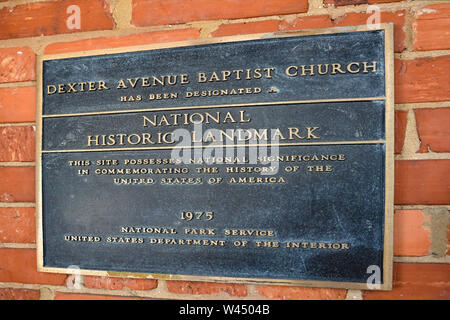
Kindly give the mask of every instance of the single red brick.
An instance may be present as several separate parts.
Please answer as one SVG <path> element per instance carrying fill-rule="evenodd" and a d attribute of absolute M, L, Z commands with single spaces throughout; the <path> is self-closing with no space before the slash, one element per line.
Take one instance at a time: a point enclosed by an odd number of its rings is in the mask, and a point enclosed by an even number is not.
<path fill-rule="evenodd" d="M 0 300 L 39 300 L 40 298 L 40 291 L 38 290 L 16 289 L 6 288 L 0 288 Z"/>
<path fill-rule="evenodd" d="M 35 219 L 35 208 L 0 208 L 0 242 L 7 243 L 33 243 L 36 241 L 35 232 L 36 228 Z"/>
<path fill-rule="evenodd" d="M 168 280 L 166 283 L 168 290 L 173 293 L 182 294 L 192 294 L 196 295 L 201 294 L 211 294 L 218 293 L 223 291 L 227 293 L 231 296 L 235 296 L 242 297 L 247 296 L 247 286 L 242 284 L 236 284 L 216 283 L 208 282 L 186 281 L 174 281 Z"/>
<path fill-rule="evenodd" d="M 404 29 L 405 24 L 406 20 L 406 10 L 399 10 L 394 12 L 380 12 L 380 23 L 385 23 L 392 22 L 394 25 L 394 48 L 395 52 L 402 52 L 406 47 L 405 41 L 406 37 Z M 334 26 L 338 27 L 341 26 L 365 25 L 369 22 L 369 18 L 373 15 L 372 14 L 362 13 L 348 13 L 340 17 L 339 17 L 333 21 Z"/>
<path fill-rule="evenodd" d="M 0 161 L 4 162 L 13 161 L 35 161 L 35 128 L 31 126 L 9 126 L 7 127 L 0 127 L 0 150 L 3 150 L 0 154 Z"/>
<path fill-rule="evenodd" d="M 147 26 L 156 25 L 179 24 L 194 21 L 229 19 L 236 19 L 277 15 L 299 13 L 307 12 L 308 6 L 308 0 L 273 0 L 245 1 L 245 3 L 239 0 L 137 0 L 133 0 L 132 24 L 136 26 Z"/>
<path fill-rule="evenodd" d="M 158 284 L 157 280 L 149 279 L 132 279 L 128 278 L 108 277 L 88 276 L 84 276 L 84 286 L 90 288 L 104 289 L 113 290 L 121 290 L 127 288 L 134 290 L 151 290 L 156 288 Z"/>
<path fill-rule="evenodd" d="M 368 3 L 370 4 L 385 3 L 397 2 L 404 1 L 402 0 L 369 0 Z"/>
<path fill-rule="evenodd" d="M 324 0 L 324 3 L 325 7 L 336 6 L 355 5 L 363 4 L 367 4 L 368 2 L 368 0 Z"/>
<path fill-rule="evenodd" d="M 399 155 L 402 151 L 403 146 L 406 132 L 407 114 L 409 112 L 405 111 L 395 111 L 395 134 L 394 149 L 394 153 Z"/>
<path fill-rule="evenodd" d="M 304 287 L 284 286 L 258 286 L 257 289 L 258 293 L 261 295 L 271 299 L 294 300 L 341 300 L 345 299 L 347 290 L 343 289 L 315 288 Z"/>
<path fill-rule="evenodd" d="M 0 202 L 35 202 L 35 167 L 0 167 Z"/>
<path fill-rule="evenodd" d="M 35 87 L 15 87 L 13 88 L 0 88 L 0 123 L 29 122 L 35 122 L 36 100 L 36 91 Z"/>
<path fill-rule="evenodd" d="M 229 24 L 223 24 L 218 27 L 219 28 L 210 34 L 214 37 L 228 36 L 239 34 L 244 34 L 261 33 L 278 31 L 279 26 L 279 21 L 275 20 L 268 20 L 264 21 L 260 21 L 239 23 Z"/>
<path fill-rule="evenodd" d="M 422 210 L 395 210 L 394 219 L 394 256 L 424 256 L 428 255 L 431 244 L 430 237 L 430 227 L 425 225 L 431 222 L 429 217 L 425 216 Z"/>
<path fill-rule="evenodd" d="M 132 35 L 88 39 L 69 42 L 61 42 L 48 45 L 45 49 L 45 54 L 61 53 L 66 52 L 90 50 L 112 48 L 124 46 L 133 46 L 157 43 L 181 41 L 186 40 L 197 39 L 200 33 L 200 29 L 189 28 L 191 29 L 184 29 L 165 31 L 158 31 Z"/>
<path fill-rule="evenodd" d="M 450 108 L 437 108 L 433 109 L 414 109 L 417 125 L 417 129 L 421 143 L 420 149 L 416 152 L 422 153 L 426 153 L 430 151 L 437 152 L 450 152 Z"/>
<path fill-rule="evenodd" d="M 448 71 L 450 68 L 450 55 L 431 58 L 421 58 L 413 60 L 395 60 L 395 103 L 425 102 L 444 101 L 450 100 L 450 91 L 447 84 L 450 83 L 450 74 Z"/>
<path fill-rule="evenodd" d="M 380 3 L 399 2 L 403 0 L 324 0 L 324 3 L 325 7 L 334 6 L 354 5 L 365 4 L 376 4 Z"/>
<path fill-rule="evenodd" d="M 283 19 L 280 23 L 279 29 L 282 31 L 293 30 L 309 29 L 322 28 L 332 27 L 333 23 L 329 15 L 320 15 L 318 16 L 309 16 L 296 18 L 293 20 L 288 21 Z"/>
<path fill-rule="evenodd" d="M 329 15 L 323 15 L 319 16 L 309 16 L 297 18 L 293 20 L 272 20 L 238 23 L 224 24 L 220 25 L 217 30 L 210 34 L 215 37 L 223 36 L 227 36 L 239 34 L 245 34 L 260 33 L 280 31 L 295 30 L 319 28 L 332 27 L 333 24 Z"/>
<path fill-rule="evenodd" d="M 448 204 L 450 197 L 450 160 L 445 159 L 443 160 L 401 160 L 395 161 L 395 182 L 394 203 L 397 204 Z"/>
<path fill-rule="evenodd" d="M 394 263 L 393 274 L 394 282 L 392 291 L 363 291 L 363 299 L 372 300 L 384 299 L 403 300 L 450 300 L 450 264 L 427 264 L 417 263 L 413 264 L 399 263 Z"/>
<path fill-rule="evenodd" d="M 427 50 L 443 50 L 450 49 L 450 4 L 437 4 L 435 5 L 431 5 L 416 11 L 414 16 L 415 20 L 412 24 L 414 41 L 414 50 L 420 51 Z"/>
<path fill-rule="evenodd" d="M 36 250 L 32 249 L 22 249 L 0 248 L 0 282 L 12 282 L 32 284 L 65 285 L 65 280 L 68 275 L 49 273 L 37 272 L 37 263 Z"/>
<path fill-rule="evenodd" d="M 31 81 L 36 79 L 35 70 L 35 55 L 32 49 L 28 47 L 16 47 L 12 48 L 4 48 L 0 49 L 0 83 L 13 82 L 27 81 Z"/>
<path fill-rule="evenodd" d="M 6 39 L 70 33 L 83 31 L 106 30 L 114 29 L 114 21 L 111 14 L 109 4 L 104 0 L 62 0 L 54 1 L 38 2 L 14 6 L 13 8 L 5 7 L 0 10 L 0 21 L 2 21 L 2 28 L 0 28 L 0 39 Z M 74 24 L 74 18 L 79 12 L 80 21 L 79 25 Z"/>
<path fill-rule="evenodd" d="M 110 295 L 84 294 L 70 293 L 69 293 L 56 292 L 54 300 L 151 300 L 149 299 L 148 299 L 137 297 L 118 296 Z"/>

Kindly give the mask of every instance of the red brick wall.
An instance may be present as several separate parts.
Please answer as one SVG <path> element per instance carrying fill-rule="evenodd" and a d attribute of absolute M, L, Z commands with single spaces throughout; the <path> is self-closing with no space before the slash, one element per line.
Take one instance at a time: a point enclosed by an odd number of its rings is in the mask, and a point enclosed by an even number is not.
<path fill-rule="evenodd" d="M 0 299 L 131 299 L 176 298 L 225 299 L 450 299 L 450 254 L 449 248 L 450 170 L 450 6 L 449 1 L 365 0 L 61 0 L 4 1 L 0 2 Z M 367 9 L 374 5 L 379 7 L 381 22 L 394 22 L 395 29 L 395 161 L 394 289 L 389 292 L 202 282 L 83 276 L 78 290 L 69 288 L 74 278 L 68 275 L 41 273 L 36 270 L 34 165 L 36 78 L 35 67 L 36 55 L 156 43 L 243 34 L 365 24 L 371 15 Z M 81 15 L 80 28 L 71 29 L 67 22 L 73 12 L 66 10 L 70 5 L 78 5 Z"/>

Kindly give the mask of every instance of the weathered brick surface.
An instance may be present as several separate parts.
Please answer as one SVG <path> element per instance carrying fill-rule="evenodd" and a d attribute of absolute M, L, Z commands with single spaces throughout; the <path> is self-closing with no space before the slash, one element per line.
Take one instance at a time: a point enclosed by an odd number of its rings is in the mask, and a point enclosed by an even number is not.
<path fill-rule="evenodd" d="M 412 25 L 414 41 L 414 50 L 420 51 L 429 50 L 445 50 L 450 49 L 450 4 L 447 3 L 430 5 L 420 9 L 415 12 L 414 19 Z"/>
<path fill-rule="evenodd" d="M 377 299 L 410 300 L 450 300 L 450 264 L 429 264 L 417 263 L 413 264 L 401 263 L 394 263 L 394 282 L 392 291 L 363 291 L 363 298 L 368 300 Z"/>
<path fill-rule="evenodd" d="M 431 109 L 414 109 L 417 125 L 417 129 L 421 143 L 418 153 L 426 153 L 430 151 L 435 152 L 450 152 L 450 108 L 437 108 Z"/>
<path fill-rule="evenodd" d="M 368 4 L 388 3 L 391 2 L 399 2 L 403 0 L 324 0 L 324 3 L 325 7 L 336 6 L 336 7 L 341 6 L 351 5 Z"/>
<path fill-rule="evenodd" d="M 396 2 L 405 1 L 403 0 L 368 0 L 368 4 L 372 4 L 387 3 Z"/>
<path fill-rule="evenodd" d="M 126 278 L 108 277 L 88 276 L 84 276 L 84 286 L 88 288 L 104 289 L 113 290 L 122 290 L 127 288 L 134 290 L 151 290 L 156 288 L 158 284 L 157 280 L 149 279 L 134 279 Z"/>
<path fill-rule="evenodd" d="M 422 210 L 396 210 L 394 216 L 394 256 L 425 256 L 429 255 L 429 250 L 431 245 L 430 236 L 430 218 L 425 216 Z"/>
<path fill-rule="evenodd" d="M 261 33 L 266 32 L 299 30 L 321 28 L 337 27 L 357 25 L 363 25 L 367 23 L 370 14 L 362 13 L 348 13 L 333 20 L 329 15 L 309 16 L 286 20 L 272 20 L 249 22 L 225 24 L 220 25 L 212 34 L 212 36 L 227 36 L 241 34 Z M 406 14 L 406 10 L 401 10 L 394 12 L 380 12 L 380 23 L 390 22 L 394 23 L 394 48 L 396 52 L 402 52 L 405 48 L 405 34 L 404 29 Z"/>
<path fill-rule="evenodd" d="M 35 87 L 14 87 L 12 88 L 0 88 L 0 123 L 30 122 L 35 122 L 36 102 L 36 91 Z"/>
<path fill-rule="evenodd" d="M 292 20 L 271 20 L 257 21 L 238 23 L 225 23 L 219 26 L 211 35 L 217 37 L 222 36 L 228 36 L 242 34 L 263 33 L 267 32 L 286 31 L 331 27 L 334 25 L 329 15 L 321 15 L 319 16 L 311 16 L 296 18 Z"/>
<path fill-rule="evenodd" d="M 413 60 L 395 60 L 395 103 L 429 102 L 444 101 L 450 100 L 450 89 L 442 84 L 450 83 L 450 74 L 448 71 L 450 68 L 450 56 L 442 56 L 434 58 L 421 58 Z"/>
<path fill-rule="evenodd" d="M 35 161 L 35 128 L 32 126 L 9 126 L 7 127 L 0 127 L 0 162 L 15 161 Z"/>
<path fill-rule="evenodd" d="M 319 15 L 317 16 L 310 16 L 300 17 L 290 20 L 285 19 L 281 21 L 279 27 L 280 31 L 284 31 L 299 30 L 307 29 L 324 28 L 333 27 L 333 22 L 329 15 Z"/>
<path fill-rule="evenodd" d="M 36 220 L 34 208 L 0 208 L 0 243 L 34 243 L 36 238 L 35 235 L 36 226 L 35 221 Z"/>
<path fill-rule="evenodd" d="M 56 292 L 54 300 L 150 300 L 144 298 L 136 297 L 107 295 L 89 294 L 70 293 Z"/>
<path fill-rule="evenodd" d="M 405 138 L 406 131 L 407 117 L 407 111 L 395 111 L 395 126 L 394 130 L 395 134 L 394 145 L 394 153 L 399 155 L 402 151 Z"/>
<path fill-rule="evenodd" d="M 406 19 L 406 10 L 399 10 L 394 12 L 386 11 L 380 11 L 380 23 L 386 23 L 390 22 L 394 24 L 394 48 L 395 52 L 402 52 L 406 47 L 405 40 L 406 36 L 404 30 L 405 23 Z M 360 25 L 365 25 L 369 22 L 373 23 L 373 21 L 368 19 L 372 14 L 363 13 L 348 13 L 343 16 L 339 17 L 333 21 L 333 25 L 337 27 L 341 26 Z"/>
<path fill-rule="evenodd" d="M 40 291 L 38 290 L 16 289 L 6 288 L 0 288 L 0 300 L 39 300 L 40 298 Z"/>
<path fill-rule="evenodd" d="M 165 25 L 170 24 L 178 24 L 196 21 L 226 19 L 237 19 L 266 16 L 307 12 L 308 6 L 308 0 L 269 0 L 251 1 L 229 0 L 191 0 L 187 1 L 183 0 L 133 0 L 133 12 L 132 23 L 136 26 Z"/>
<path fill-rule="evenodd" d="M 65 285 L 66 274 L 58 274 L 37 272 L 37 266 L 36 250 L 32 249 L 22 249 L 0 248 L 0 282 L 12 282 L 32 284 Z"/>
<path fill-rule="evenodd" d="M 450 192 L 450 170 L 447 169 L 450 167 L 450 160 L 445 159 L 443 160 L 405 160 L 395 161 L 395 181 L 394 204 L 448 204 Z"/>
<path fill-rule="evenodd" d="M 35 167 L 0 167 L 0 202 L 34 202 L 35 198 Z"/>
<path fill-rule="evenodd" d="M 360 4 L 367 4 L 368 2 L 368 0 L 324 0 L 324 3 L 325 7 L 336 6 L 357 5 Z"/>
<path fill-rule="evenodd" d="M 6 39 L 38 36 L 87 31 L 113 29 L 114 23 L 108 3 L 103 0 L 62 0 L 56 1 L 37 2 L 28 4 L 17 5 L 11 8 L 6 7 L 0 10 L 0 21 L 2 21 L 2 28 L 0 28 L 0 39 Z M 78 6 L 80 15 L 79 29 L 73 22 L 75 11 L 68 8 L 73 5 Z"/>
<path fill-rule="evenodd" d="M 292 300 L 319 300 L 317 299 L 326 300 L 341 300 L 345 299 L 347 290 L 343 289 L 314 288 L 304 287 L 278 286 L 258 286 L 257 289 L 258 293 L 263 296 L 271 299 Z"/>
<path fill-rule="evenodd" d="M 201 294 L 212 294 L 216 293 L 225 292 L 229 294 L 230 296 L 241 297 L 247 296 L 247 286 L 242 284 L 213 283 L 211 282 L 187 281 L 166 281 L 167 287 L 168 290 L 173 293 L 184 294 L 192 294 L 196 295 Z"/>
<path fill-rule="evenodd" d="M 279 20 L 266 20 L 264 21 L 259 21 L 247 22 L 239 23 L 225 24 L 220 25 L 218 29 L 210 34 L 214 37 L 227 36 L 241 34 L 264 33 L 277 31 L 279 27 Z"/>
<path fill-rule="evenodd" d="M 171 42 L 197 39 L 199 36 L 199 29 L 193 28 L 183 29 L 168 31 L 158 31 L 133 35 L 101 38 L 96 38 L 76 41 L 68 42 L 55 43 L 48 45 L 45 49 L 45 53 L 48 54 L 68 52 L 100 49 L 113 48 L 125 46 L 136 46 L 156 43 Z"/>
<path fill-rule="evenodd" d="M 28 47 L 14 47 L 12 48 L 0 48 L 0 83 L 13 82 L 28 81 L 35 80 L 36 76 L 35 69 L 35 55 L 32 49 Z"/>

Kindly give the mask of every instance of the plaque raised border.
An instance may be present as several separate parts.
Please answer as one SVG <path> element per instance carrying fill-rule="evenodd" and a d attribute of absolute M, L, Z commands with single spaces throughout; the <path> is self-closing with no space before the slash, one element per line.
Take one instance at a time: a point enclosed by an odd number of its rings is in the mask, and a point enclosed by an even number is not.
<path fill-rule="evenodd" d="M 332 28 L 248 35 L 165 43 L 108 49 L 46 55 L 38 56 L 37 63 L 37 119 L 36 158 L 36 190 L 37 240 L 37 266 L 39 272 L 64 273 L 75 273 L 85 275 L 143 278 L 175 280 L 231 282 L 236 283 L 267 284 L 358 289 L 369 289 L 388 290 L 392 289 L 393 235 L 394 152 L 394 82 L 393 28 L 393 24 L 380 24 L 379 29 L 366 26 L 353 26 L 341 28 Z M 381 142 L 385 144 L 385 173 L 384 186 L 385 198 L 383 268 L 383 280 L 381 285 L 373 287 L 361 282 L 317 281 L 264 278 L 240 278 L 236 277 L 166 274 L 160 274 L 125 272 L 103 270 L 71 269 L 51 267 L 44 266 L 44 246 L 42 200 L 42 143 L 43 117 L 42 111 L 43 103 L 43 62 L 49 60 L 131 52 L 192 46 L 273 38 L 277 38 L 366 31 L 371 30 L 384 30 L 385 84 L 385 97 L 381 97 L 385 102 L 385 141 Z M 305 103 L 351 101 L 367 101 L 371 98 L 349 98 L 347 99 L 329 99 L 304 101 L 292 101 L 294 102 Z M 279 103 L 285 104 L 286 100 Z"/>

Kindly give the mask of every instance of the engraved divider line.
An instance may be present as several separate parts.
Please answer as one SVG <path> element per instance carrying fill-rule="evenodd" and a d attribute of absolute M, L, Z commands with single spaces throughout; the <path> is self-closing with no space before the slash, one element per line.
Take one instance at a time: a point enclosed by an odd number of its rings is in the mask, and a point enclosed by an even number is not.
<path fill-rule="evenodd" d="M 218 145 L 186 146 L 176 146 L 154 147 L 146 147 L 124 148 L 115 148 L 93 149 L 81 149 L 59 150 L 42 150 L 41 153 L 58 153 L 81 152 L 90 152 L 113 151 L 122 151 L 120 150 L 129 151 L 152 150 L 161 150 L 184 149 L 211 148 L 219 148 L 242 147 L 259 147 L 268 146 L 266 147 L 278 146 L 282 147 L 285 146 L 289 146 L 330 145 L 346 145 L 369 144 L 385 144 L 386 140 L 370 140 L 366 141 L 353 141 L 331 142 L 324 142 L 302 143 L 292 143 L 270 144 L 245 144 L 241 145 L 237 144 L 229 145 Z"/>
<path fill-rule="evenodd" d="M 280 105 L 302 104 L 315 103 L 338 102 L 370 101 L 377 100 L 385 100 L 387 97 L 381 96 L 379 97 L 355 98 L 325 99 L 305 100 L 286 101 L 264 102 L 260 102 L 240 104 L 228 104 L 216 105 L 194 106 L 173 107 L 163 108 L 151 108 L 137 109 L 123 110 L 105 111 L 93 112 L 79 113 L 63 114 L 41 115 L 42 118 L 72 117 L 78 116 L 101 115 L 129 113 L 165 111 L 181 110 L 200 109 L 208 109 L 232 107 L 244 107 L 257 106 Z"/>

